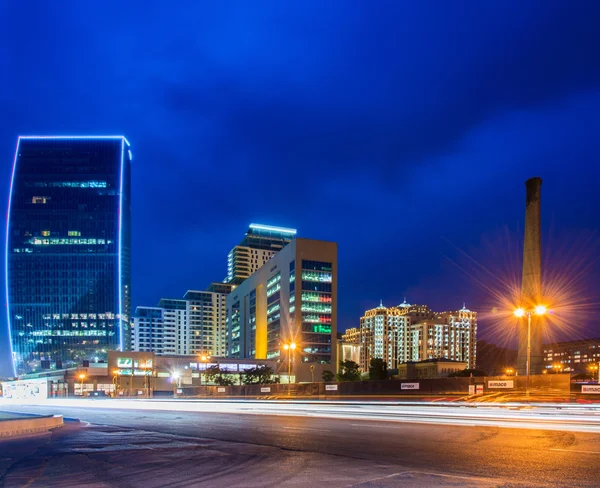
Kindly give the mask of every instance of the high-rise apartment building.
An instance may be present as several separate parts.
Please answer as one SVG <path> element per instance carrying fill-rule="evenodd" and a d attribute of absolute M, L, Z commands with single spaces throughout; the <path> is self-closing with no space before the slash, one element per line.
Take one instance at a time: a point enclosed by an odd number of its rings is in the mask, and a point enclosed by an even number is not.
<path fill-rule="evenodd" d="M 133 351 L 152 352 L 159 355 L 174 354 L 184 355 L 199 354 L 222 357 L 226 355 L 226 293 L 221 293 L 209 291 L 195 291 L 189 290 L 182 299 L 161 299 L 157 307 L 137 307 L 133 320 L 132 333 Z"/>
<path fill-rule="evenodd" d="M 413 325 L 411 329 L 412 351 L 412 361 L 418 361 L 426 359 L 443 358 L 467 363 L 469 368 L 475 368 L 476 360 L 476 340 L 477 328 L 476 313 L 464 308 L 457 311 L 442 312 L 433 320 L 428 320 Z"/>
<path fill-rule="evenodd" d="M 6 234 L 6 274 L 7 312 L 14 368 L 18 374 L 45 367 L 78 365 L 84 359 L 105 359 L 108 350 L 129 348 L 129 325 L 131 288 L 130 267 L 130 164 L 132 157 L 127 140 L 121 136 L 59 137 L 19 137 L 15 156 L 11 183 Z"/>
<path fill-rule="evenodd" d="M 251 224 L 244 238 L 239 245 L 234 247 L 228 254 L 227 275 L 225 282 L 237 285 L 249 277 L 289 243 L 296 236 L 296 230 L 287 228 L 271 226 L 259 224 Z"/>
<path fill-rule="evenodd" d="M 410 305 L 405 300 L 402 304 L 392 307 L 384 307 L 382 303 L 376 308 L 366 311 L 360 322 L 360 328 L 348 329 L 342 337 L 343 342 L 360 344 L 360 367 L 367 372 L 371 358 L 382 358 L 390 369 L 396 369 L 401 363 L 437 358 L 443 358 L 466 362 L 474 368 L 476 351 L 476 312 L 472 312 L 464 308 L 455 312 L 434 312 L 425 305 Z"/>
<path fill-rule="evenodd" d="M 286 362 L 288 353 L 283 350 L 285 344 L 295 343 L 297 347 L 293 353 L 293 373 L 299 381 L 310 380 L 312 365 L 315 377 L 320 378 L 324 369 L 336 370 L 337 276 L 337 243 L 295 238 L 227 296 L 227 316 L 228 356 L 234 358 L 276 359 Z"/>

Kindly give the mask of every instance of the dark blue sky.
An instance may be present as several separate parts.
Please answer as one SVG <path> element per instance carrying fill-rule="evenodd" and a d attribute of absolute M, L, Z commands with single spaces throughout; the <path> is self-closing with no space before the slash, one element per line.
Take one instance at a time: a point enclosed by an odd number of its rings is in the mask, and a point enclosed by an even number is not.
<path fill-rule="evenodd" d="M 225 276 L 227 251 L 240 240 L 250 221 L 298 228 L 300 236 L 339 242 L 340 329 L 357 325 L 361 312 L 382 300 L 389 305 L 406 298 L 444 310 L 466 304 L 483 312 L 492 303 L 482 287 L 469 277 L 469 260 L 462 252 L 501 272 L 502 249 L 517 252 L 524 212 L 524 181 L 531 176 L 542 176 L 544 239 L 557 258 L 550 266 L 567 274 L 574 260 L 594 261 L 598 255 L 600 148 L 600 1 L 489 2 L 403 1 L 193 2 L 62 2 L 1 2 L 0 7 L 0 59 L 2 68 L 0 98 L 0 193 L 6 202 L 16 139 L 18 134 L 126 134 L 133 149 L 133 305 L 155 305 L 162 296 L 182 296 L 187 289 L 202 289 Z M 587 272 L 586 301 L 600 302 L 597 263 Z M 598 323 L 591 317 L 580 322 L 579 336 L 600 335 Z M 480 333 L 486 335 L 485 318 L 481 318 Z"/>

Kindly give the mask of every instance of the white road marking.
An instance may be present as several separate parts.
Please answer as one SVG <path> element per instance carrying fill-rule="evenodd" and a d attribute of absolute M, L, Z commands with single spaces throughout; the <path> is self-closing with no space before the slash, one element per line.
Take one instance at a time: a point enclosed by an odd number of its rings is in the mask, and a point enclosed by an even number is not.
<path fill-rule="evenodd" d="M 576 453 L 593 454 L 600 454 L 600 451 L 593 451 L 577 450 L 567 449 L 553 448 L 548 449 L 551 451 L 568 452 Z"/>

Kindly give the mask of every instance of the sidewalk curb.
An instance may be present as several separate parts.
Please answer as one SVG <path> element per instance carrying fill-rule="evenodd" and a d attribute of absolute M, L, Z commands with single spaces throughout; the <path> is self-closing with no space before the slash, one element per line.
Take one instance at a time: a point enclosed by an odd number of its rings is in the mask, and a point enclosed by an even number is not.
<path fill-rule="evenodd" d="M 64 420 L 62 415 L 50 415 L 31 418 L 4 420 L 0 421 L 0 439 L 10 438 L 20 436 L 38 433 L 46 432 L 52 429 L 60 427 L 64 425 Z"/>

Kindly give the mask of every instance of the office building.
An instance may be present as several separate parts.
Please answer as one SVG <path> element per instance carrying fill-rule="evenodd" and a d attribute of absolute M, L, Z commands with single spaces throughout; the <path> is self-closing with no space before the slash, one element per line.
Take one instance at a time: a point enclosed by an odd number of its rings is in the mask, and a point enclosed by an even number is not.
<path fill-rule="evenodd" d="M 543 345 L 544 363 L 544 369 L 552 371 L 554 365 L 560 365 L 559 370 L 567 372 L 585 373 L 590 371 L 588 366 L 600 364 L 600 339 L 585 339 L 583 340 L 553 343 Z"/>
<path fill-rule="evenodd" d="M 131 289 L 130 266 L 130 166 L 132 155 L 127 141 L 123 136 L 47 137 L 19 137 L 14 162 L 10 192 L 6 238 L 6 273 L 7 313 L 15 371 L 20 374 L 41 368 L 64 367 L 86 360 L 103 360 L 109 350 L 127 350 L 130 346 L 129 322 Z"/>
<path fill-rule="evenodd" d="M 228 357 L 236 358 L 277 359 L 287 366 L 288 351 L 284 350 L 284 345 L 293 343 L 297 345 L 296 350 L 292 351 L 293 373 L 297 381 L 308 381 L 311 377 L 310 365 L 316 377 L 321 377 L 323 369 L 336 370 L 337 280 L 337 243 L 295 238 L 227 296 L 227 315 Z"/>
<path fill-rule="evenodd" d="M 381 358 L 386 362 L 388 369 L 398 369 L 401 364 L 439 358 L 443 358 L 467 363 L 471 369 L 476 365 L 476 338 L 477 326 L 476 313 L 469 310 L 464 307 L 459 311 L 435 313 L 427 305 L 410 305 L 405 300 L 401 305 L 386 308 L 382 303 L 376 308 L 366 311 L 360 322 L 360 328 L 348 330 L 342 337 L 344 342 L 360 344 L 360 365 L 362 371 L 368 371 L 370 360 L 374 358 Z"/>
<path fill-rule="evenodd" d="M 218 357 L 226 356 L 226 293 L 221 293 L 210 291 L 197 291 L 189 290 L 182 299 L 173 299 L 165 298 L 161 299 L 157 307 L 137 307 L 134 315 L 132 327 L 132 335 L 133 351 L 152 352 L 158 355 L 173 354 L 183 355 L 202 354 Z M 214 289 L 213 284 L 208 289 Z"/>
<path fill-rule="evenodd" d="M 286 246 L 296 236 L 296 230 L 287 228 L 271 226 L 259 224 L 251 224 L 241 243 L 233 248 L 228 254 L 227 275 L 224 281 L 231 284 L 237 285 L 249 277 L 261 267 L 278 252 Z"/>

